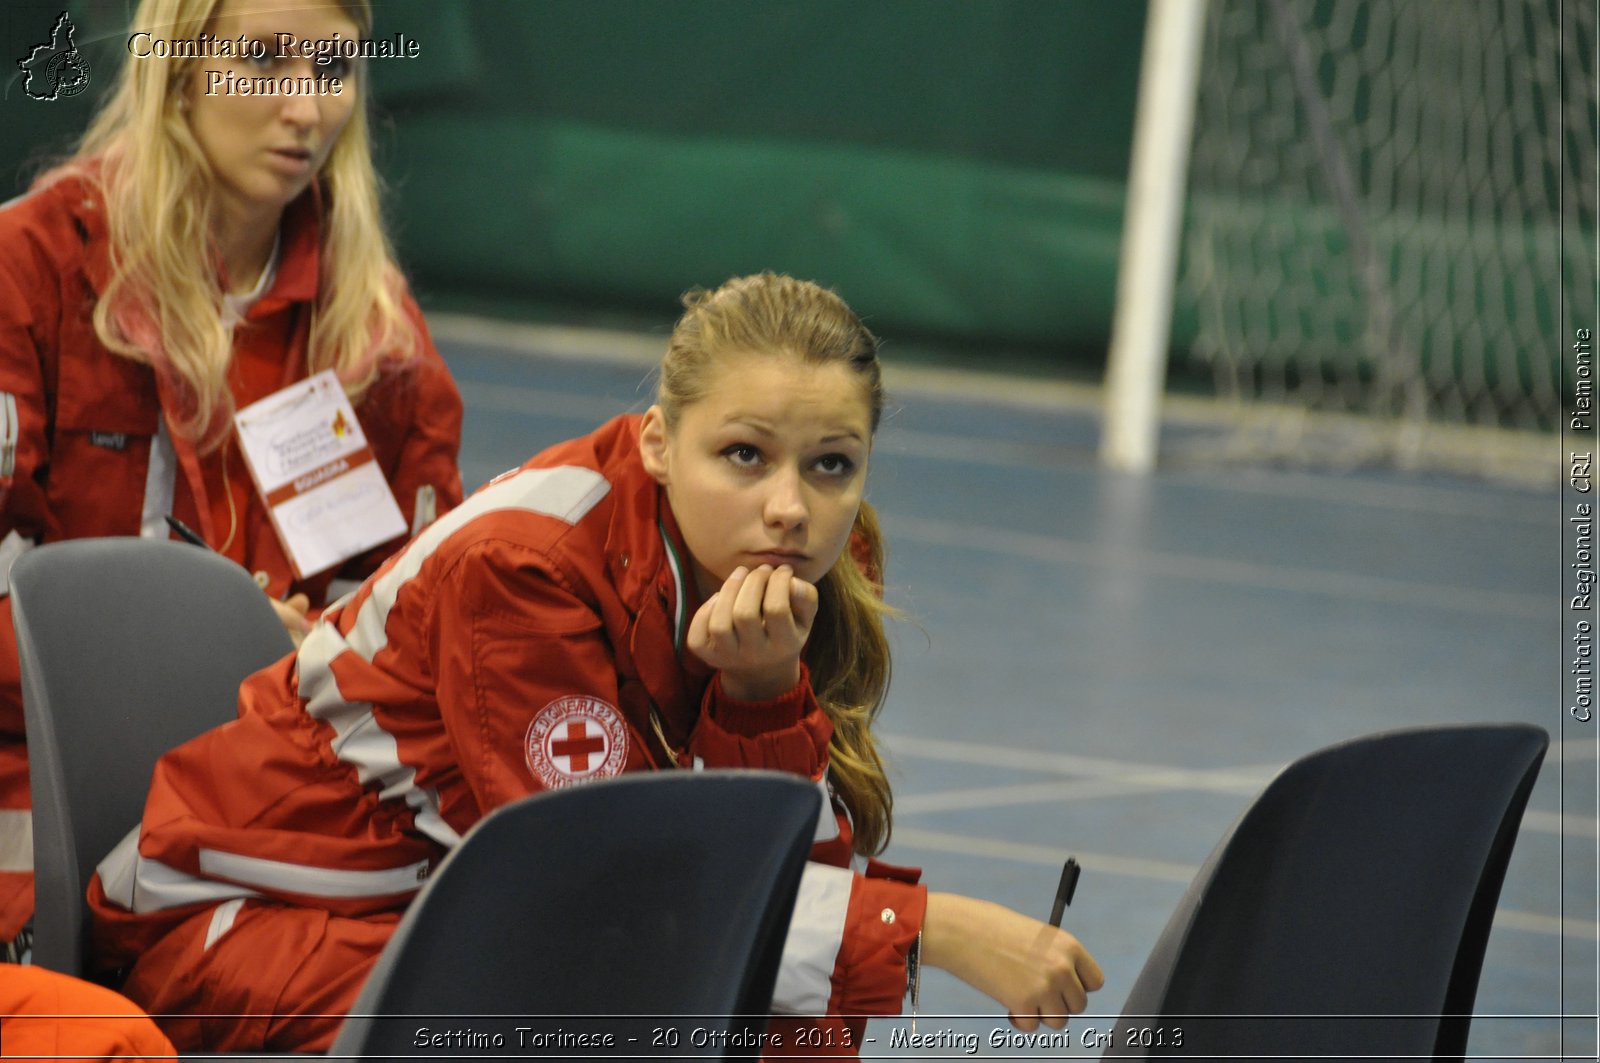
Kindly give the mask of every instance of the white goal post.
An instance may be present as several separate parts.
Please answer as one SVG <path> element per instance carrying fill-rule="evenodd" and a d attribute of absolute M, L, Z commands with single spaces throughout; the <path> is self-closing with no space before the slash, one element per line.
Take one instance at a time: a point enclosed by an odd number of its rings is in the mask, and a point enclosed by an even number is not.
<path fill-rule="evenodd" d="M 1429 445 L 1455 447 L 1468 431 L 1498 441 L 1552 438 L 1560 420 L 1564 340 L 1595 311 L 1596 4 L 1586 0 L 1151 0 L 1106 383 L 1102 460 L 1114 468 L 1143 471 L 1154 467 L 1166 385 L 1181 372 L 1185 390 L 1206 395 L 1233 425 L 1218 453 L 1299 463 L 1335 460 L 1430 466 Z"/>

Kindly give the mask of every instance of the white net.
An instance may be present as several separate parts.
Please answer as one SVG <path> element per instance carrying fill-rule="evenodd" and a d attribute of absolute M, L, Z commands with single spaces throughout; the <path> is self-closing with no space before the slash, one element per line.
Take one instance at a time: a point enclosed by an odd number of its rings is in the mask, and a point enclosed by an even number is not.
<path fill-rule="evenodd" d="M 1218 394 L 1237 402 L 1236 428 L 1222 448 L 1228 453 L 1293 460 L 1516 468 L 1541 441 L 1544 468 L 1561 414 L 1561 358 L 1576 326 L 1595 326 L 1596 4 L 1588 0 L 1212 0 L 1202 61 L 1174 340 L 1193 343 L 1175 368 L 1210 378 Z"/>

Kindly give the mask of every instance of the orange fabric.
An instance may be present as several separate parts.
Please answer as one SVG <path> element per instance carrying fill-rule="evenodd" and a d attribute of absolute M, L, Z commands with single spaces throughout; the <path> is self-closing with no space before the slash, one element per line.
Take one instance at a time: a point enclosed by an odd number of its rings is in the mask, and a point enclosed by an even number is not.
<path fill-rule="evenodd" d="M 108 989 L 49 970 L 12 964 L 0 964 L 0 1055 L 12 1059 L 93 1060 L 170 1060 L 178 1054 L 148 1015 L 124 997 Z"/>

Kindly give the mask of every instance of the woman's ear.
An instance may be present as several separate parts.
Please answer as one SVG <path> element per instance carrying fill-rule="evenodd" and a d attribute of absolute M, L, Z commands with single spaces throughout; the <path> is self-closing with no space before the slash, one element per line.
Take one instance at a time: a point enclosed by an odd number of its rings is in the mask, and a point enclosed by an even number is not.
<path fill-rule="evenodd" d="M 640 447 L 642 463 L 646 471 L 664 487 L 668 484 L 667 437 L 664 415 L 659 405 L 653 405 L 645 412 L 640 429 Z"/>

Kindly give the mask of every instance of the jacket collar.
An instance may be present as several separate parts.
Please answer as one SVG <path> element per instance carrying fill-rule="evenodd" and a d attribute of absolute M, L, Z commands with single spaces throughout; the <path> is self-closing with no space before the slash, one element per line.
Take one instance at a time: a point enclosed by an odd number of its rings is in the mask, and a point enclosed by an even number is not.
<path fill-rule="evenodd" d="M 709 670 L 682 645 L 688 623 L 698 605 L 687 552 L 663 491 L 638 460 L 638 418 L 629 416 L 617 422 L 619 458 L 607 471 L 616 499 L 605 548 L 607 577 L 627 615 L 626 654 L 618 652 L 618 669 L 639 679 L 660 713 L 668 739 L 678 745 L 685 740 L 697 717 Z"/>
<path fill-rule="evenodd" d="M 314 184 L 286 207 L 280 225 L 280 258 L 273 285 L 252 306 L 246 314 L 246 321 L 274 313 L 293 303 L 308 303 L 315 300 L 319 288 L 322 198 L 319 184 Z"/>
<path fill-rule="evenodd" d="M 683 611 L 685 625 L 699 603 L 690 571 L 689 556 L 662 488 L 644 468 L 638 452 L 639 416 L 629 414 L 612 422 L 608 434 L 614 433 L 612 456 L 605 469 L 615 500 L 605 547 L 607 577 L 627 611 L 637 614 L 648 598 L 666 593 L 673 612 Z"/>

